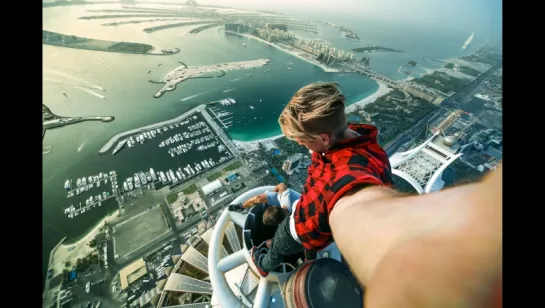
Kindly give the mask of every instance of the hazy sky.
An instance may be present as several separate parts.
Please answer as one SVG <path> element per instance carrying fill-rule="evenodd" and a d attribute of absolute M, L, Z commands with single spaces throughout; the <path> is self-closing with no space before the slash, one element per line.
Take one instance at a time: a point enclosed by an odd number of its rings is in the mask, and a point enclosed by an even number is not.
<path fill-rule="evenodd" d="M 272 0 L 198 0 L 199 3 L 231 6 L 252 9 L 265 9 L 287 12 L 291 11 L 297 15 L 306 14 L 313 18 L 314 13 L 329 14 L 338 19 L 344 16 L 351 19 L 366 18 L 400 24 L 450 29 L 458 29 L 466 31 L 487 32 L 496 32 L 501 33 L 502 15 L 502 0 L 496 0 Z"/>

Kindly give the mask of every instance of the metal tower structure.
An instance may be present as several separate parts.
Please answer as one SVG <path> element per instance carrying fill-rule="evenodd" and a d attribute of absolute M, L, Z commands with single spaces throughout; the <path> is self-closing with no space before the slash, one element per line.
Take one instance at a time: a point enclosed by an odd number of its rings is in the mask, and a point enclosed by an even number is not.
<path fill-rule="evenodd" d="M 231 212 L 226 209 L 218 219 L 211 235 L 203 235 L 203 239 L 209 244 L 208 255 L 208 273 L 213 292 L 211 303 L 214 308 L 216 304 L 222 307 L 279 307 L 310 307 L 309 302 L 314 307 L 324 306 L 319 293 L 312 290 L 323 290 L 324 285 L 313 285 L 313 281 L 318 282 L 317 276 L 322 275 L 322 281 L 334 279 L 337 287 L 344 286 L 348 291 L 329 303 L 334 302 L 342 307 L 362 306 L 362 292 L 357 282 L 348 270 L 344 270 L 340 260 L 340 254 L 335 244 L 320 252 L 316 261 L 300 263 L 284 263 L 266 277 L 259 276 L 251 259 L 249 251 L 254 245 L 260 249 L 264 240 L 271 237 L 260 223 L 264 207 L 257 205 L 247 213 Z M 457 141 L 454 136 L 445 137 L 440 135 L 441 131 L 437 131 L 434 135 L 419 146 L 408 151 L 394 154 L 390 159 L 393 173 L 408 182 L 420 194 L 440 190 L 444 184 L 441 177 L 444 170 L 461 155 L 449 146 Z M 273 189 L 273 187 L 258 187 L 238 196 L 232 203 L 241 203 L 252 197 Z M 235 226 L 242 229 L 242 245 L 238 245 L 236 237 Z M 229 275 L 233 271 L 244 272 L 234 277 Z M 231 246 L 226 251 L 225 246 Z"/>
<path fill-rule="evenodd" d="M 462 154 L 457 154 L 453 151 L 449 150 L 448 147 L 434 142 L 440 135 L 441 131 L 437 131 L 433 136 L 417 147 L 407 151 L 396 153 L 390 157 L 390 162 L 392 169 L 392 173 L 402 178 L 412 185 L 419 194 L 433 192 L 442 189 L 444 182 L 441 178 L 443 171 Z M 450 141 L 446 138 L 452 138 L 447 136 L 443 141 Z"/>

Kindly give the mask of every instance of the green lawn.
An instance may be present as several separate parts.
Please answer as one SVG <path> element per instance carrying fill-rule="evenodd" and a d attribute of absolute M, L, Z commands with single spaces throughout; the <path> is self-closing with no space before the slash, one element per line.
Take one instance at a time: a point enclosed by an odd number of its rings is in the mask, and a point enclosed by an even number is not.
<path fill-rule="evenodd" d="M 222 176 L 222 174 L 221 170 L 219 171 L 218 171 L 208 176 L 207 177 L 208 181 L 213 181 Z"/>
<path fill-rule="evenodd" d="M 226 172 L 237 169 L 241 167 L 242 167 L 242 163 L 240 161 L 236 161 L 236 162 L 230 165 L 223 169 Z"/>
<path fill-rule="evenodd" d="M 168 203 L 171 204 L 175 202 L 178 198 L 178 195 L 175 193 L 171 194 L 168 194 L 166 198 Z"/>
<path fill-rule="evenodd" d="M 194 183 L 181 191 L 183 192 L 183 193 L 187 195 L 188 194 L 194 193 L 198 188 L 196 184 Z"/>

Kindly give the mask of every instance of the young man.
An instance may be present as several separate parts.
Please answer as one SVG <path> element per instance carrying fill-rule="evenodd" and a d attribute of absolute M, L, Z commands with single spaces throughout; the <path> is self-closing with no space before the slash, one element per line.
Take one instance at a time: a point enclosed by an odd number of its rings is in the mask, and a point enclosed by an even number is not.
<path fill-rule="evenodd" d="M 359 189 L 371 186 L 393 186 L 389 161 L 386 153 L 377 143 L 377 128 L 371 125 L 359 124 L 348 124 L 345 112 L 345 98 L 335 83 L 315 83 L 306 86 L 297 91 L 280 115 L 279 123 L 284 134 L 287 138 L 295 141 L 312 151 L 311 164 L 308 169 L 308 176 L 300 200 L 293 205 L 293 214 L 280 224 L 273 239 L 269 252 L 264 254 L 254 248 L 251 252 L 253 261 L 263 277 L 280 265 L 284 257 L 298 253 L 305 249 L 318 252 L 334 242 L 329 224 L 329 215 L 338 200 L 349 193 Z"/>

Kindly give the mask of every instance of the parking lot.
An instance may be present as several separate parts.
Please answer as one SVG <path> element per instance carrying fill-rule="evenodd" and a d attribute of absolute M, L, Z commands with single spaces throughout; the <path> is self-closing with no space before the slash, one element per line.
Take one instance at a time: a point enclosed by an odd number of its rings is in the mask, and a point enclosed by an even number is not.
<path fill-rule="evenodd" d="M 180 246 L 174 243 L 170 243 L 145 258 L 148 270 L 154 276 L 156 280 L 159 280 L 166 277 L 165 268 L 170 267 L 175 265 L 172 259 L 172 256 L 177 255 L 181 255 L 181 251 Z"/>
<path fill-rule="evenodd" d="M 122 258 L 128 254 L 153 240 L 169 230 L 160 206 L 155 206 L 154 208 L 146 210 L 118 224 L 113 228 L 114 230 L 113 236 L 115 245 L 115 250 L 116 258 Z"/>

